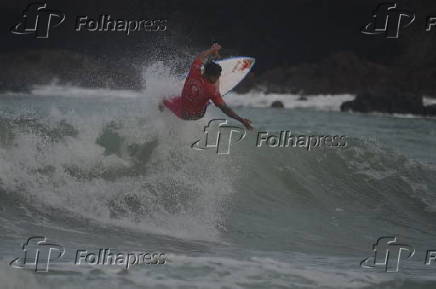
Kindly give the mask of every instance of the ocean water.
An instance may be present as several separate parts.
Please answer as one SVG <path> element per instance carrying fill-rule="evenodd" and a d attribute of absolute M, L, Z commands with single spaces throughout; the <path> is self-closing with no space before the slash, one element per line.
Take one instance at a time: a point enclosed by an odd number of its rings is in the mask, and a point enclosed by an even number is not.
<path fill-rule="evenodd" d="M 286 109 L 268 108 L 268 95 L 225 96 L 237 112 L 251 119 L 257 131 L 277 132 L 284 130 L 306 135 L 344 135 L 347 141 L 346 148 L 321 148 L 317 149 L 256 147 L 256 131 L 247 133 L 245 141 L 232 145 L 230 155 L 219 155 L 212 150 L 196 151 L 190 145 L 202 135 L 204 126 L 213 118 L 224 118 L 212 105 L 204 119 L 193 122 L 180 121 L 167 112 L 160 113 L 155 109 L 160 96 L 176 94 L 178 85 L 168 85 L 169 75 L 147 77 L 147 89 L 142 92 L 99 90 L 55 86 L 37 87 L 32 93 L 2 94 L 0 99 L 0 288 L 343 288 L 434 288 L 436 283 L 436 265 L 424 265 L 426 251 L 436 248 L 436 119 L 402 115 L 362 114 L 340 113 L 333 96 L 315 96 L 302 104 L 292 96 L 273 96 L 284 101 Z M 397 236 L 400 243 L 412 245 L 417 253 L 411 258 L 402 260 L 399 272 L 387 273 L 381 268 L 368 269 L 360 266 L 361 261 L 373 254 L 372 245 L 382 236 Z M 114 252 L 160 252 L 165 254 L 165 264 L 138 264 L 126 269 L 122 265 L 73 264 L 78 250 L 97 251 L 108 247 Z M 50 263 L 49 272 L 35 272 L 31 264 L 22 269 L 9 266 L 10 261 L 23 256 L 23 243 L 32 236 L 45 236 L 48 242 L 63 246 L 66 254 Z M 338 96 L 347 99 L 352 96 Z"/>

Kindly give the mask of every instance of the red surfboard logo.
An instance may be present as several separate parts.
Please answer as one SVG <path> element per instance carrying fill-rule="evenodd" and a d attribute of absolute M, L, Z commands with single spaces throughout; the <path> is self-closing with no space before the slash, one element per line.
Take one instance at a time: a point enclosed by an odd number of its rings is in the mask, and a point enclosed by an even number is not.
<path fill-rule="evenodd" d="M 244 60 L 239 60 L 234 67 L 232 71 L 233 72 L 239 71 L 243 71 L 250 68 L 253 62 L 253 60 L 247 59 L 242 59 Z"/>

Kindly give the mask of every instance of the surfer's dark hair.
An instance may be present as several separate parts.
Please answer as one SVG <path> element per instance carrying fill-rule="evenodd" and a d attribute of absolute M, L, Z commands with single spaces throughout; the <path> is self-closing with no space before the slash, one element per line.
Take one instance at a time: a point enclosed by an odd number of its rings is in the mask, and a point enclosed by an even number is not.
<path fill-rule="evenodd" d="M 204 75 L 209 76 L 214 76 L 218 77 L 221 75 L 222 69 L 220 65 L 213 61 L 209 61 L 205 63 L 204 68 Z"/>

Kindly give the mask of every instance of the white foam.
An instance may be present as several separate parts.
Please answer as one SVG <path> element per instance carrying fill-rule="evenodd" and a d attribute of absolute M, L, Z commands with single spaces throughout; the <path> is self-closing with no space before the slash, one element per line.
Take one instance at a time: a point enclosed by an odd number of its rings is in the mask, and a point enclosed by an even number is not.
<path fill-rule="evenodd" d="M 39 205 L 40 209 L 57 208 L 78 216 L 92 219 L 98 222 L 189 239 L 208 240 L 218 240 L 217 226 L 221 223 L 223 203 L 233 191 L 227 169 L 229 160 L 216 160 L 216 155 L 200 154 L 190 149 L 190 144 L 198 138 L 207 120 L 192 122 L 181 122 L 168 112 L 160 113 L 157 109 L 157 103 L 163 95 L 170 95 L 180 89 L 175 78 L 165 67 L 158 63 L 149 67 L 144 71 L 147 87 L 143 94 L 138 95 L 140 102 L 135 101 L 130 108 L 117 107 L 111 112 L 96 110 L 86 115 L 79 115 L 73 111 L 62 113 L 54 101 L 49 116 L 38 120 L 40 124 L 50 127 L 64 120 L 78 130 L 78 135 L 74 137 L 65 137 L 59 142 L 48 141 L 47 136 L 30 131 L 17 131 L 13 146 L 0 148 L 0 182 L 6 191 L 20 194 L 37 202 L 32 204 Z M 143 144 L 153 142 L 158 142 L 144 168 L 146 173 L 131 176 L 127 175 L 108 180 L 99 177 L 78 179 L 68 172 L 67 168 L 78 168 L 81 174 L 99 174 L 109 171 L 121 171 L 132 166 L 134 161 L 127 153 L 127 147 L 123 147 L 120 155 L 106 155 L 104 148 L 95 142 L 107 124 L 121 119 L 122 127 L 116 131 L 127 144 Z M 55 85 L 37 93 L 57 95 L 60 91 Z M 80 95 L 85 90 L 73 88 L 63 95 Z M 126 200 L 133 197 L 138 207 L 134 213 Z M 115 205 L 125 213 L 115 217 L 111 208 Z M 87 95 L 104 95 L 107 91 L 93 90 Z M 39 173 L 49 168 L 50 173 Z"/>
<path fill-rule="evenodd" d="M 426 96 L 423 97 L 423 102 L 424 106 L 435 105 L 436 105 L 436 98 L 433 98 Z"/>
<path fill-rule="evenodd" d="M 76 86 L 68 85 L 61 85 L 54 83 L 46 85 L 34 85 L 31 90 L 31 94 L 35 96 L 54 96 L 69 97 L 86 98 L 95 97 L 118 98 L 136 98 L 141 96 L 143 94 L 139 91 L 131 90 L 114 89 L 96 88 L 88 88 Z"/>
<path fill-rule="evenodd" d="M 305 96 L 307 100 L 300 100 L 302 95 L 288 94 L 266 94 L 258 92 L 251 92 L 247 94 L 242 94 L 230 93 L 225 98 L 226 102 L 234 106 L 261 107 L 270 107 L 273 101 L 281 101 L 284 105 L 285 108 L 309 108 L 318 110 L 333 111 L 340 111 L 340 105 L 345 101 L 353 100 L 355 96 L 350 94 L 336 95 L 309 95 Z"/>
<path fill-rule="evenodd" d="M 194 257 L 185 255 L 167 254 L 167 263 L 160 265 L 135 265 L 127 271 L 123 270 L 117 266 L 73 266 L 69 264 L 51 264 L 51 271 L 56 272 L 56 276 L 50 273 L 39 273 L 41 278 L 28 270 L 14 269 L 4 265 L 0 265 L 0 278 L 2 282 L 2 289 L 35 288 L 35 289 L 68 288 L 143 288 L 199 288 L 206 289 L 229 288 L 287 288 L 291 286 L 299 288 L 348 288 L 364 288 L 376 286 L 384 282 L 397 279 L 399 276 L 365 273 L 361 270 L 349 268 L 331 268 L 332 264 L 338 264 L 351 261 L 337 259 L 325 260 L 326 264 L 318 264 L 294 255 L 286 262 L 280 261 L 271 257 L 254 257 L 241 259 L 222 256 L 204 256 Z M 73 277 L 75 282 L 65 282 Z"/>

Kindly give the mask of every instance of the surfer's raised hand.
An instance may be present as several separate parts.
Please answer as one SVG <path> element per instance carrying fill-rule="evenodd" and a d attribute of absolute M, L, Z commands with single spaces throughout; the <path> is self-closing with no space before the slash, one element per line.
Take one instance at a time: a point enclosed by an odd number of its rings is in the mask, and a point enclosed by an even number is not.
<path fill-rule="evenodd" d="M 200 59 L 204 64 L 205 59 L 210 56 L 212 55 L 219 56 L 219 51 L 222 47 L 218 43 L 214 43 L 209 49 L 202 52 L 198 55 L 196 59 Z"/>
<path fill-rule="evenodd" d="M 213 43 L 210 49 L 215 53 L 219 53 L 217 52 L 222 48 L 220 44 L 216 43 Z"/>
<path fill-rule="evenodd" d="M 222 47 L 218 43 L 214 43 L 214 45 L 213 43 L 210 49 L 211 50 L 213 55 L 215 56 L 213 57 L 220 57 L 219 51 Z"/>

